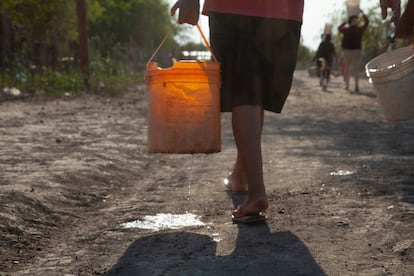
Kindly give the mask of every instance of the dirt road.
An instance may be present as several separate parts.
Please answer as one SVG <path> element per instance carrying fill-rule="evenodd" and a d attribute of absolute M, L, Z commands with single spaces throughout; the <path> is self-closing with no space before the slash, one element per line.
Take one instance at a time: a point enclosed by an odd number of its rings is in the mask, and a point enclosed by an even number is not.
<path fill-rule="evenodd" d="M 148 154 L 146 146 L 146 90 L 138 87 L 119 98 L 107 98 L 89 95 L 75 98 L 47 99 L 36 97 L 17 100 L 0 100 L 0 275 L 347 275 L 414 275 L 414 120 L 396 123 L 385 121 L 371 85 L 363 79 L 359 95 L 344 90 L 340 77 L 333 79 L 325 93 L 305 71 L 296 71 L 293 90 L 282 115 L 266 114 L 263 142 L 265 179 L 270 202 L 266 223 L 254 226 L 234 225 L 231 221 L 231 210 L 244 198 L 227 193 L 221 182 L 232 168 L 235 152 L 228 114 L 222 117 L 222 153 L 189 155 Z M 123 223 L 158 214 L 195 214 L 204 225 L 158 230 L 122 227 Z"/>

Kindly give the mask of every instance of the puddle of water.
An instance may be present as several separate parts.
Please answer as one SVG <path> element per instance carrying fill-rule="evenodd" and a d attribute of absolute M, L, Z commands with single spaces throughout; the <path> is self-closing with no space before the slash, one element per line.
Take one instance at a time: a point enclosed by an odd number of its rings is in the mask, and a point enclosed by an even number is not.
<path fill-rule="evenodd" d="M 163 229 L 178 229 L 186 227 L 195 226 L 205 226 L 206 224 L 198 219 L 198 216 L 191 214 L 176 214 L 164 213 L 166 214 L 161 213 L 154 216 L 145 216 L 141 219 L 136 220 L 134 221 L 121 224 L 121 227 L 129 229 L 136 228 L 153 230 L 157 231 Z"/>
<path fill-rule="evenodd" d="M 344 170 L 337 170 L 339 171 L 334 171 L 329 173 L 329 175 L 334 176 L 345 176 L 354 174 L 356 172 Z"/>
<path fill-rule="evenodd" d="M 222 240 L 219 235 L 219 233 L 213 233 L 212 235 L 212 239 L 213 241 L 218 243 L 218 242 L 222 241 Z"/>

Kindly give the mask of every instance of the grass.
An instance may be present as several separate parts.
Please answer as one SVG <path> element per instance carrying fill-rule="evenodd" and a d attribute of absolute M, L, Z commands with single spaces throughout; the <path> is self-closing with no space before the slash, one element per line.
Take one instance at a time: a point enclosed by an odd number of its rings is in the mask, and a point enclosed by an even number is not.
<path fill-rule="evenodd" d="M 30 72 L 30 70 L 23 68 L 16 73 L 11 71 L 0 72 L 0 86 L 1 90 L 6 87 L 15 87 L 23 93 L 32 94 L 43 94 L 49 96 L 56 97 L 66 95 L 79 95 L 85 93 L 92 93 L 110 96 L 114 96 L 121 95 L 128 90 L 128 88 L 136 84 L 143 82 L 143 72 L 134 72 L 126 66 L 118 62 L 107 59 L 90 62 L 89 74 L 84 74 L 79 70 L 75 69 L 58 71 L 58 70 L 45 69 L 40 73 Z"/>

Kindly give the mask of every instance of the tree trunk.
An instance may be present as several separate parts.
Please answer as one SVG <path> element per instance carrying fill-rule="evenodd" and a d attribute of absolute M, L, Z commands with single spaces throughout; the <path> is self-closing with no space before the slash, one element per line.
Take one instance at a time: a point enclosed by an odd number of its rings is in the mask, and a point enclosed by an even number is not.
<path fill-rule="evenodd" d="M 88 39 L 87 16 L 86 10 L 87 10 L 86 4 L 86 0 L 76 0 L 77 20 L 78 30 L 78 34 L 79 56 L 80 68 L 84 75 L 84 79 L 86 87 L 89 88 L 89 60 Z"/>
<path fill-rule="evenodd" d="M 12 61 L 10 59 L 12 56 L 12 44 L 11 37 L 12 39 L 11 30 L 11 26 L 9 17 L 6 11 L 2 10 L 0 14 L 0 64 L 2 71 L 6 69 L 6 68 L 10 66 Z"/>

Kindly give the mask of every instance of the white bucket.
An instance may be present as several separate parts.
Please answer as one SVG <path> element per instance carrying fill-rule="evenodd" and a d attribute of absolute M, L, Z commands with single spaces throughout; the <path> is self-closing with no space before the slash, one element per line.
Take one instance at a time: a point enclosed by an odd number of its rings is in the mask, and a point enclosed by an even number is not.
<path fill-rule="evenodd" d="M 347 13 L 348 17 L 353 16 L 358 16 L 360 12 L 360 5 L 359 0 L 346 0 Z"/>
<path fill-rule="evenodd" d="M 383 54 L 375 58 L 366 64 L 366 73 L 373 85 L 386 119 L 392 121 L 400 121 L 414 119 L 414 49 L 410 46 L 408 47 L 400 48 Z"/>
<path fill-rule="evenodd" d="M 331 23 L 326 23 L 325 26 L 324 31 L 324 35 L 332 34 L 333 24 Z"/>

